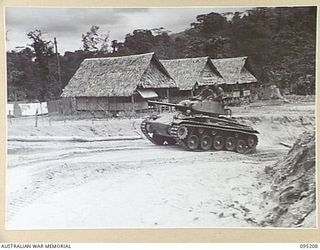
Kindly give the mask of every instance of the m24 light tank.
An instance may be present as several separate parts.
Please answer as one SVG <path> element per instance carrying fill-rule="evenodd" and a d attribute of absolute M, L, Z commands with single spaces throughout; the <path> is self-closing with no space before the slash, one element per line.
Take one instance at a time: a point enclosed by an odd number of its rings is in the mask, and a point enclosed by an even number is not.
<path fill-rule="evenodd" d="M 201 101 L 192 99 L 183 101 L 178 104 L 165 103 L 152 101 L 148 103 L 175 107 L 175 110 L 180 112 L 172 116 L 168 114 L 164 115 L 152 115 L 141 122 L 141 130 L 146 137 L 153 143 L 157 145 L 172 145 L 177 144 L 187 150 L 192 151 L 224 150 L 229 151 L 234 151 L 240 153 L 246 153 L 254 150 L 258 142 L 258 136 L 259 132 L 248 126 L 238 123 L 235 118 L 231 118 L 231 110 L 226 108 L 220 101 L 207 100 Z"/>

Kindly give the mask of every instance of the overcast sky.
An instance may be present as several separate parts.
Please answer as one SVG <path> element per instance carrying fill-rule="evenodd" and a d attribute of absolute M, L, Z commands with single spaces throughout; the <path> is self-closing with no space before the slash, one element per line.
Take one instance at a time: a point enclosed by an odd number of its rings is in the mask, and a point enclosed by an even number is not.
<path fill-rule="evenodd" d="M 195 22 L 197 15 L 213 12 L 223 13 L 228 12 L 243 12 L 250 8 L 25 8 L 11 7 L 6 9 L 7 50 L 11 50 L 18 46 L 25 46 L 30 43 L 25 34 L 36 29 L 40 29 L 46 33 L 44 38 L 48 40 L 53 40 L 53 36 L 57 38 L 60 53 L 77 50 L 82 46 L 81 41 L 81 35 L 90 29 L 91 25 L 97 25 L 100 27 L 99 31 L 101 34 L 110 32 L 110 40 L 115 40 L 123 41 L 126 34 L 131 32 L 135 29 L 149 29 L 163 27 L 173 32 L 180 32 L 190 27 L 190 23 Z"/>

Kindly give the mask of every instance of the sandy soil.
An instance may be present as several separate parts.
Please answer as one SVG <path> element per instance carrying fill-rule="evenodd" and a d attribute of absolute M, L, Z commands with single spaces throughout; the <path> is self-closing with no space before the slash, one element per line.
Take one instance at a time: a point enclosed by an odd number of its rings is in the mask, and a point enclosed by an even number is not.
<path fill-rule="evenodd" d="M 176 146 L 155 146 L 146 140 L 85 142 L 69 141 L 24 142 L 8 141 L 7 196 L 7 229 L 111 228 L 216 227 L 259 227 L 267 205 L 262 195 L 270 189 L 271 178 L 263 172 L 266 166 L 271 166 L 288 152 L 289 148 L 280 144 L 280 142 L 291 145 L 302 132 L 314 129 L 314 102 L 294 103 L 284 104 L 277 101 L 253 103 L 249 106 L 233 108 L 233 113 L 240 121 L 248 124 L 260 131 L 257 152 L 249 155 L 242 155 L 231 152 L 187 152 Z M 112 120 L 51 121 L 47 118 L 41 118 L 37 128 L 34 127 L 34 119 L 14 119 L 8 122 L 8 137 L 23 136 L 76 136 L 89 137 L 137 135 L 140 120 Z"/>

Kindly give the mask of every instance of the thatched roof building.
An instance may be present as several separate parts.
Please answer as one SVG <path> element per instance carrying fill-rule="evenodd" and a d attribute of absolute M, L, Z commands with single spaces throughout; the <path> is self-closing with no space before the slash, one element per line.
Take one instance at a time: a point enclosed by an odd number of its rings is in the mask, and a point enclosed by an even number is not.
<path fill-rule="evenodd" d="M 164 66 L 176 82 L 179 90 L 192 90 L 196 84 L 199 86 L 208 85 L 212 85 L 215 83 L 221 84 L 225 82 L 221 75 L 212 63 L 208 57 L 200 57 L 198 58 L 185 58 L 181 59 L 161 60 L 160 61 Z"/>
<path fill-rule="evenodd" d="M 249 83 L 253 83 L 257 82 L 257 80 L 254 75 L 253 76 L 250 72 L 250 67 L 248 63 L 247 57 L 237 57 L 235 58 L 211 59 L 211 61 L 225 80 L 226 84 L 234 84 L 238 83 L 240 84 Z"/>
<path fill-rule="evenodd" d="M 124 97 L 131 96 L 135 93 L 136 89 L 147 89 L 168 88 L 172 88 L 176 87 L 175 81 L 171 77 L 167 71 L 153 53 L 118 57 L 96 58 L 85 59 L 80 66 L 63 91 L 62 97 Z"/>

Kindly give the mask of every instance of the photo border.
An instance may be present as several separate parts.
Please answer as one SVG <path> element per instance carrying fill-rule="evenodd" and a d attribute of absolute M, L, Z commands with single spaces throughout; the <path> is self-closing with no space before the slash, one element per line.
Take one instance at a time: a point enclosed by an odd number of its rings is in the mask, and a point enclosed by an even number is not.
<path fill-rule="evenodd" d="M 1 206 L 0 227 L 0 242 L 63 242 L 84 243 L 139 242 L 190 242 L 217 243 L 221 242 L 232 243 L 250 242 L 255 243 L 267 242 L 278 243 L 282 242 L 291 243 L 314 242 L 320 242 L 319 215 L 319 167 L 316 160 L 317 190 L 317 229 L 302 229 L 298 228 L 286 229 L 269 229 L 265 228 L 257 229 L 246 228 L 240 229 L 219 229 L 215 228 L 183 229 L 101 229 L 51 230 L 5 230 L 6 172 L 6 95 L 7 91 L 6 84 L 5 18 L 4 17 L 4 7 L 11 7 L 103 7 L 205 7 L 263 7 L 286 6 L 317 6 L 317 30 L 316 63 L 316 93 L 318 93 L 319 70 L 318 66 L 319 52 L 319 2 L 314 0 L 304 1 L 277 1 L 271 0 L 257 1 L 242 0 L 241 3 L 235 1 L 221 0 L 176 0 L 172 1 L 168 0 L 121 0 L 110 0 L 106 1 L 96 0 L 49 0 L 45 1 L 35 0 L 2 0 L 0 12 L 1 19 L 0 30 L 2 37 L 0 41 L 1 58 L 0 63 L 0 77 L 3 84 L 3 91 L 0 91 L 0 100 L 2 104 L 0 110 L 0 114 L 2 118 L 0 122 L 0 133 L 1 137 L 0 152 L 1 156 L 0 161 L 2 167 L 0 173 L 1 192 L 0 199 Z M 318 107 L 318 95 L 316 95 L 316 142 L 318 138 L 317 124 L 319 124 Z M 319 156 L 319 149 L 316 143 L 316 156 Z"/>

